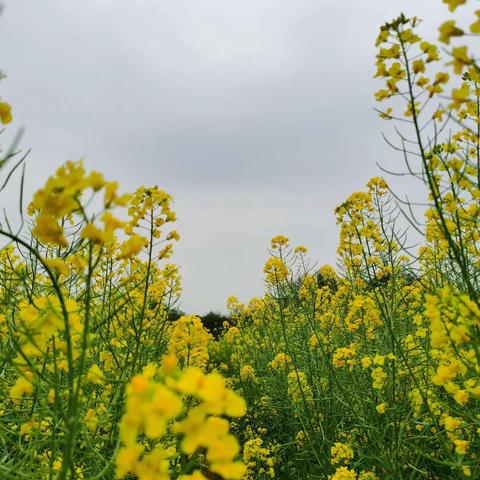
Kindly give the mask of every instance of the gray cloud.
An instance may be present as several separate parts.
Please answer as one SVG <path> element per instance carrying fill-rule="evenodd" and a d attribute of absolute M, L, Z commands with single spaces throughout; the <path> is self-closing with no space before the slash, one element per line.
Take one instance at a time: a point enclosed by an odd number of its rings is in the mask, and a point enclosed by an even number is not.
<path fill-rule="evenodd" d="M 15 106 L 15 121 L 10 131 L 23 124 L 28 128 L 23 144 L 34 149 L 29 162 L 28 191 L 32 192 L 62 161 L 86 155 L 86 165 L 120 181 L 125 191 L 142 184 L 156 183 L 174 195 L 182 237 L 175 260 L 182 266 L 185 290 L 183 308 L 200 312 L 224 307 L 226 295 L 237 294 L 244 299 L 262 292 L 262 267 L 270 237 L 281 232 L 310 248 L 313 258 L 334 263 L 338 235 L 332 209 L 352 191 L 361 189 L 370 176 L 378 174 L 377 161 L 392 165 L 402 162 L 382 141 L 380 131 L 386 125 L 375 117 L 373 93 L 380 85 L 372 79 L 375 49 L 373 44 L 380 25 L 403 11 L 425 18 L 424 34 L 436 37 L 435 27 L 448 14 L 437 0 L 412 1 L 372 0 L 366 3 L 352 0 L 177 0 L 107 0 L 63 2 L 59 0 L 8 0 L 0 24 L 1 67 L 10 77 L 2 83 L 2 95 Z"/>

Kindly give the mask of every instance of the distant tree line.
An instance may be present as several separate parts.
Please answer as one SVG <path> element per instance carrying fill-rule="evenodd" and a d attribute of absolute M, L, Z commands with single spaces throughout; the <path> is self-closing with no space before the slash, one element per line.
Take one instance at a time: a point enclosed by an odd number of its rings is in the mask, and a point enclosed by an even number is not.
<path fill-rule="evenodd" d="M 222 335 L 224 327 L 224 323 L 227 322 L 231 323 L 231 320 L 230 316 L 221 313 L 219 312 L 211 311 L 203 315 L 197 315 L 201 320 L 203 325 L 212 335 L 216 340 Z M 176 308 L 169 311 L 169 320 L 173 322 L 177 321 L 180 317 L 186 315 L 186 313 L 179 309 Z"/>

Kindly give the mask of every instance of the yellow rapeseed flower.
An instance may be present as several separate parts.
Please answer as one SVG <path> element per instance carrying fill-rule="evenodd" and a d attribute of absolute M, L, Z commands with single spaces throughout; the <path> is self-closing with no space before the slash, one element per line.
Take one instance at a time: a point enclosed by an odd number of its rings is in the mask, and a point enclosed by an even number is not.
<path fill-rule="evenodd" d="M 11 122 L 13 118 L 12 116 L 11 109 L 12 111 L 10 104 L 9 104 L 5 102 L 0 102 L 0 123 L 5 124 L 7 124 Z"/>

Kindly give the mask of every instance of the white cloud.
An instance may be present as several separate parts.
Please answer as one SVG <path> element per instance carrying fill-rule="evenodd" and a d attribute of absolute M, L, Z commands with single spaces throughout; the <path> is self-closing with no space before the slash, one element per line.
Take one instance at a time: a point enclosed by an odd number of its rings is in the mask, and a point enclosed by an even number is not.
<path fill-rule="evenodd" d="M 352 191 L 360 189 L 370 176 L 380 173 L 375 164 L 392 158 L 400 166 L 402 161 L 383 143 L 379 131 L 386 126 L 375 117 L 372 94 L 379 86 L 372 78 L 375 50 L 373 43 L 380 25 L 400 13 L 400 9 L 427 19 L 422 29 L 433 38 L 439 21 L 449 15 L 437 0 L 413 1 L 372 0 L 366 3 L 353 0 L 129 0 L 64 1 L 58 0 L 6 0 L 6 9 L 0 20 L 0 57 L 9 78 L 2 83 L 2 96 L 14 104 L 15 120 L 11 133 L 20 125 L 28 126 L 23 145 L 32 147 L 26 187 L 30 193 L 63 161 L 86 155 L 86 164 L 121 182 L 124 191 L 153 182 L 175 195 L 182 239 L 176 260 L 182 265 L 185 290 L 183 306 L 191 312 L 223 308 L 227 294 L 237 294 L 245 299 L 261 292 L 263 264 L 270 236 L 281 233 L 310 248 L 313 257 L 334 263 L 337 238 L 333 208 Z"/>

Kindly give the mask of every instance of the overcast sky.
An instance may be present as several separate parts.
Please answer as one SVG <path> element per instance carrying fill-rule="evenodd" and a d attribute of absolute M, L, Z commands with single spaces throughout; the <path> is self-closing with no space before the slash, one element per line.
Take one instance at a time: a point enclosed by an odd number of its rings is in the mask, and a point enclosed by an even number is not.
<path fill-rule="evenodd" d="M 375 162 L 401 167 L 401 160 L 382 140 L 380 132 L 389 126 L 375 116 L 373 94 L 382 85 L 373 79 L 375 41 L 379 25 L 403 12 L 426 19 L 420 30 L 433 41 L 437 25 L 449 15 L 439 0 L 234 0 L 4 0 L 5 9 L 0 19 L 0 67 L 9 77 L 1 83 L 1 97 L 13 104 L 15 119 L 9 132 L 25 125 L 24 147 L 33 148 L 28 163 L 27 191 L 31 193 L 65 160 L 85 157 L 86 166 L 119 181 L 124 191 L 131 191 L 141 184 L 157 184 L 174 196 L 181 238 L 173 260 L 181 266 L 184 291 L 181 307 L 190 313 L 224 309 L 227 296 L 234 294 L 244 301 L 263 292 L 263 270 L 270 238 L 280 232 L 308 248 L 314 261 L 333 264 L 339 235 L 332 209 L 353 191 L 361 189 L 371 176 L 380 174 Z"/>

